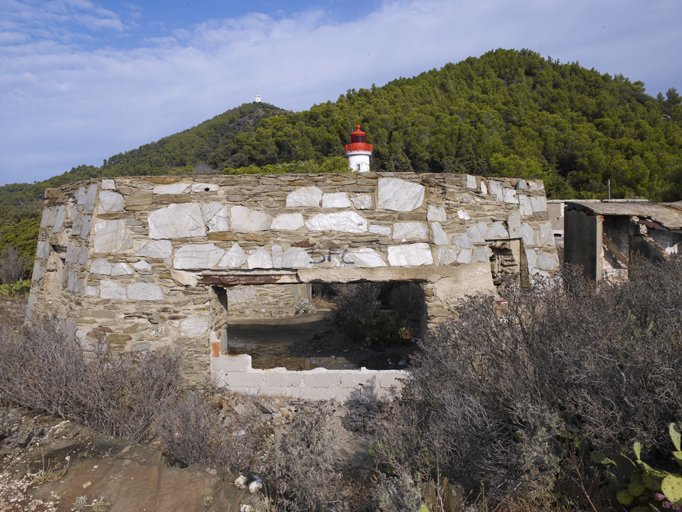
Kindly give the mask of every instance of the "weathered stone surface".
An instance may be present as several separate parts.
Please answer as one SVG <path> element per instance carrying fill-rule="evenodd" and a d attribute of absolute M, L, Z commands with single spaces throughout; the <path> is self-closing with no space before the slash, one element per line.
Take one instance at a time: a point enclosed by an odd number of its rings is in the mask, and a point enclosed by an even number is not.
<path fill-rule="evenodd" d="M 463 264 L 470 264 L 472 261 L 472 250 L 470 249 L 462 249 L 458 251 L 457 260 L 457 262 Z"/>
<path fill-rule="evenodd" d="M 392 231 L 391 227 L 374 224 L 369 225 L 369 231 L 370 233 L 374 233 L 385 236 L 390 236 L 392 232 Z"/>
<path fill-rule="evenodd" d="M 519 211 L 515 211 L 508 216 L 507 223 L 510 238 L 515 239 L 522 237 L 521 221 L 521 217 Z"/>
<path fill-rule="evenodd" d="M 139 271 L 148 271 L 152 268 L 150 264 L 144 260 L 140 260 L 140 261 L 133 263 L 133 268 Z"/>
<path fill-rule="evenodd" d="M 98 297 L 99 295 L 99 287 L 95 286 L 87 286 L 85 291 L 85 295 L 88 296 Z"/>
<path fill-rule="evenodd" d="M 101 181 L 100 188 L 103 190 L 116 190 L 116 185 L 114 180 L 112 179 L 104 179 Z"/>
<path fill-rule="evenodd" d="M 270 229 L 275 230 L 288 230 L 292 231 L 304 227 L 304 222 L 303 217 L 301 213 L 291 213 L 289 214 L 285 214 L 279 215 L 273 219 L 272 224 Z"/>
<path fill-rule="evenodd" d="M 323 196 L 322 190 L 314 186 L 309 187 L 302 187 L 295 190 L 288 194 L 286 198 L 286 207 L 318 207 Z"/>
<path fill-rule="evenodd" d="M 173 280 L 179 283 L 184 286 L 188 286 L 193 287 L 197 285 L 198 279 L 196 274 L 184 271 L 172 269 L 171 272 L 171 276 Z"/>
<path fill-rule="evenodd" d="M 433 242 L 437 245 L 449 245 L 449 237 L 442 228 L 440 222 L 431 222 L 431 229 L 433 233 Z"/>
<path fill-rule="evenodd" d="M 139 190 L 125 197 L 125 210 L 141 210 L 147 207 L 152 204 L 153 200 L 153 192 L 150 190 Z"/>
<path fill-rule="evenodd" d="M 519 180 L 516 186 L 517 189 L 520 190 L 527 190 L 528 188 L 527 184 L 525 180 Z"/>
<path fill-rule="evenodd" d="M 165 259 L 170 258 L 172 251 L 172 245 L 170 241 L 166 240 L 161 240 L 159 241 L 155 241 L 143 242 L 137 249 L 135 254 L 139 256 L 160 259 Z"/>
<path fill-rule="evenodd" d="M 219 185 L 212 183 L 193 183 L 191 186 L 191 193 L 210 192 L 214 192 L 220 189 Z"/>
<path fill-rule="evenodd" d="M 282 257 L 283 251 L 281 245 L 273 245 L 271 251 L 273 268 L 281 268 L 282 264 Z"/>
<path fill-rule="evenodd" d="M 97 212 L 101 214 L 103 213 L 118 212 L 124 210 L 125 202 L 124 197 L 120 194 L 116 192 L 112 192 L 104 190 L 99 193 L 100 206 L 98 208 Z"/>
<path fill-rule="evenodd" d="M 429 231 L 426 223 L 416 222 L 406 222 L 402 223 L 395 223 L 393 229 L 393 239 L 396 240 L 406 241 L 411 240 L 425 240 L 429 238 Z"/>
<path fill-rule="evenodd" d="M 488 195 L 488 189 L 485 181 L 482 179 L 480 184 L 480 188 L 483 195 Z"/>
<path fill-rule="evenodd" d="M 553 230 L 551 222 L 547 222 L 540 225 L 540 234 L 539 238 L 540 244 L 548 246 L 552 246 L 555 244 Z"/>
<path fill-rule="evenodd" d="M 245 264 L 247 260 L 246 255 L 241 247 L 238 243 L 235 243 L 228 252 L 225 253 L 218 266 L 221 268 L 241 268 Z"/>
<path fill-rule="evenodd" d="M 527 196 L 523 195 L 518 195 L 519 203 L 519 211 L 521 216 L 529 216 L 533 215 L 533 211 L 530 200 Z"/>
<path fill-rule="evenodd" d="M 519 200 L 516 196 L 516 190 L 511 189 L 507 188 L 504 188 L 504 203 L 518 204 Z"/>
<path fill-rule="evenodd" d="M 56 212 L 54 224 L 52 232 L 54 234 L 60 233 L 62 229 L 64 220 L 66 213 L 66 205 L 61 205 Z"/>
<path fill-rule="evenodd" d="M 543 212 L 547 211 L 547 206 L 546 197 L 542 196 L 534 196 L 530 199 L 533 212 Z"/>
<path fill-rule="evenodd" d="M 154 186 L 153 192 L 158 195 L 165 194 L 182 194 L 187 192 L 190 190 L 191 184 L 189 183 L 172 183 L 174 184 L 158 185 Z"/>
<path fill-rule="evenodd" d="M 539 244 L 539 238 L 538 233 L 531 225 L 527 223 L 522 223 L 522 234 L 523 242 L 525 246 L 533 246 Z"/>
<path fill-rule="evenodd" d="M 323 208 L 351 208 L 351 203 L 346 193 L 341 192 L 339 193 L 327 193 L 323 194 L 322 203 Z"/>
<path fill-rule="evenodd" d="M 502 186 L 500 182 L 494 181 L 489 181 L 489 187 L 490 195 L 494 195 L 498 202 L 503 202 L 504 198 L 504 191 Z"/>
<path fill-rule="evenodd" d="M 231 222 L 233 231 L 242 232 L 249 232 L 264 231 L 269 229 L 273 218 L 265 212 L 256 211 L 242 206 L 235 206 L 230 208 Z"/>
<path fill-rule="evenodd" d="M 453 237 L 452 241 L 453 245 L 454 245 L 460 249 L 469 249 L 473 247 L 472 239 L 466 234 L 460 234 L 462 235 L 457 235 Z"/>
<path fill-rule="evenodd" d="M 485 235 L 485 240 L 500 239 L 505 239 L 509 238 L 509 235 L 503 224 L 500 222 L 495 222 Z"/>
<path fill-rule="evenodd" d="M 477 188 L 477 184 L 476 177 L 471 175 L 466 175 L 466 184 L 467 188 L 471 189 L 475 189 Z"/>
<path fill-rule="evenodd" d="M 200 208 L 198 204 L 194 203 L 175 203 L 155 211 L 149 215 L 149 237 L 155 239 L 170 239 L 206 236 L 206 232 Z"/>
<path fill-rule="evenodd" d="M 438 261 L 440 265 L 450 265 L 457 262 L 457 252 L 453 249 L 449 247 L 439 247 L 437 253 Z"/>
<path fill-rule="evenodd" d="M 132 267 L 126 263 L 119 262 L 113 265 L 111 269 L 111 276 L 115 276 L 130 275 L 134 274 L 134 271 Z"/>
<path fill-rule="evenodd" d="M 419 184 L 413 183 L 397 178 L 378 178 L 378 199 L 377 208 L 395 211 L 412 211 L 420 207 L 423 203 L 425 191 L 425 187 Z"/>
<path fill-rule="evenodd" d="M 97 190 L 98 188 L 96 184 L 91 184 L 88 188 L 87 194 L 85 198 L 84 207 L 85 205 L 84 211 L 89 213 L 93 212 L 94 208 L 95 201 L 97 194 Z"/>
<path fill-rule="evenodd" d="M 388 259 L 390 266 L 400 266 L 398 267 L 429 265 L 433 264 L 433 257 L 428 243 L 416 243 L 415 244 L 392 246 L 388 247 Z"/>
<path fill-rule="evenodd" d="M 45 240 L 46 241 L 39 242 L 37 246 L 36 254 L 36 258 L 39 259 L 46 259 L 49 257 L 50 251 L 50 246 L 49 241 Z"/>
<path fill-rule="evenodd" d="M 476 224 L 467 228 L 466 231 L 467 235 L 471 238 L 474 243 L 485 243 L 485 235 L 488 230 L 487 226 L 485 222 L 480 222 Z"/>
<path fill-rule="evenodd" d="M 545 252 L 541 252 L 538 257 L 537 265 L 540 270 L 549 271 L 553 271 L 559 269 L 559 262 L 556 254 Z"/>
<path fill-rule="evenodd" d="M 218 264 L 225 253 L 225 250 L 219 248 L 212 242 L 207 244 L 190 244 L 180 247 L 175 253 L 173 263 L 173 268 L 178 269 L 209 269 L 214 267 Z"/>
<path fill-rule="evenodd" d="M 92 223 L 92 216 L 90 215 L 83 216 L 80 232 L 79 235 L 81 239 L 87 239 L 90 234 Z"/>
<path fill-rule="evenodd" d="M 325 214 L 318 214 L 306 222 L 305 225 L 310 231 L 335 231 L 355 233 L 365 232 L 368 230 L 367 221 L 362 217 L 356 213 L 351 211 L 346 211 L 342 212 Z"/>
<path fill-rule="evenodd" d="M 264 268 L 264 269 L 273 268 L 272 258 L 269 252 L 262 247 L 259 247 L 258 249 L 247 257 L 247 263 L 249 269 L 253 269 Z"/>
<path fill-rule="evenodd" d="M 116 282 L 108 280 L 102 280 L 99 285 L 100 291 L 99 297 L 105 299 L 126 300 L 127 298 L 126 290 L 124 286 Z"/>
<path fill-rule="evenodd" d="M 127 294 L 128 298 L 132 300 L 145 301 L 159 301 L 164 299 L 163 292 L 159 286 L 153 283 L 141 282 L 136 282 L 128 285 Z"/>
<path fill-rule="evenodd" d="M 545 190 L 544 189 L 544 183 L 540 180 L 536 180 L 538 181 L 529 181 L 528 184 L 531 191 Z"/>
<path fill-rule="evenodd" d="M 281 259 L 281 267 L 284 268 L 293 268 L 292 269 L 313 267 L 313 262 L 311 258 L 305 250 L 300 248 L 291 247 L 285 251 Z"/>
<path fill-rule="evenodd" d="M 344 261 L 352 261 L 354 266 L 358 268 L 368 268 L 385 267 L 386 263 L 375 250 L 368 248 L 361 248 L 347 251 L 344 257 Z"/>
<path fill-rule="evenodd" d="M 486 247 L 479 246 L 474 249 L 472 260 L 473 258 L 473 262 L 487 262 L 489 261 L 489 257 L 487 249 L 487 247 Z"/>
<path fill-rule="evenodd" d="M 461 209 L 459 209 L 457 213 L 458 213 L 458 218 L 462 220 L 470 220 L 470 216 L 469 215 L 465 210 Z"/>
<path fill-rule="evenodd" d="M 227 206 L 217 202 L 210 203 L 201 205 L 202 217 L 206 223 L 209 229 L 209 232 L 224 232 L 229 231 L 228 212 Z"/>
<path fill-rule="evenodd" d="M 447 218 L 444 206 L 439 206 L 429 205 L 428 207 L 427 220 L 433 222 L 446 222 Z"/>
<path fill-rule="evenodd" d="M 97 223 L 94 227 L 95 234 L 94 237 L 94 252 L 98 254 L 123 252 L 132 248 L 132 237 L 126 228 L 123 220 L 117 219 L 118 220 L 106 221 Z"/>
<path fill-rule="evenodd" d="M 107 275 L 111 275 L 111 266 L 106 258 L 97 258 L 92 261 L 90 268 L 90 273 L 94 274 Z"/>
<path fill-rule="evenodd" d="M 371 209 L 373 203 L 372 196 L 368 194 L 361 194 L 357 195 L 351 196 L 351 201 L 356 209 L 360 210 L 364 210 Z"/>
<path fill-rule="evenodd" d="M 180 323 L 179 328 L 181 335 L 185 337 L 192 338 L 201 337 L 206 335 L 209 327 L 208 322 L 205 318 L 192 317 L 184 320 Z"/>

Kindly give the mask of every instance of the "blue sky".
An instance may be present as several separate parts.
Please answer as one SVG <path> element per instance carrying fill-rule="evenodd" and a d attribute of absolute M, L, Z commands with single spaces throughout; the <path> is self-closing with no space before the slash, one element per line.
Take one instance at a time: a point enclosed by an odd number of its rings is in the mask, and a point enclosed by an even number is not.
<path fill-rule="evenodd" d="M 272 0 L 232 1 L 0 0 L 0 184 L 40 181 L 82 164 L 100 165 L 104 159 L 190 127 L 261 95 L 264 101 L 286 109 L 305 110 L 318 103 L 335 100 L 349 89 L 382 85 L 395 78 L 411 76 L 497 48 L 530 49 L 564 62 L 577 61 L 586 67 L 644 82 L 648 93 L 654 96 L 674 86 L 682 92 L 682 28 L 682 0 L 468 0 L 372 0 L 353 2 L 334 0 L 305 0 L 284 2 Z"/>

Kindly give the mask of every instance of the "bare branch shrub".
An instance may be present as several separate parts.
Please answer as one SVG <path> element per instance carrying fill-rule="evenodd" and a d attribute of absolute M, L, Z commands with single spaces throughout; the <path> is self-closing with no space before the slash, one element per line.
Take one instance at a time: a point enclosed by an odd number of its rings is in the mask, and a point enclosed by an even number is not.
<path fill-rule="evenodd" d="M 148 439 L 157 414 L 174 399 L 180 380 L 180 356 L 169 348 L 140 354 L 125 354 L 114 358 L 103 342 L 99 344 L 92 362 L 86 363 L 81 347 L 73 340 L 67 338 L 54 320 L 42 320 L 26 326 L 0 326 L 0 390 L 4 398 L 34 409 L 43 411 L 81 423 L 106 434 L 138 441 Z"/>
<path fill-rule="evenodd" d="M 26 278 L 29 262 L 29 258 L 21 254 L 21 252 L 15 247 L 10 246 L 2 249 L 0 256 L 0 284 L 12 283 L 20 280 Z"/>
<path fill-rule="evenodd" d="M 408 380 L 400 403 L 403 411 L 377 441 L 379 460 L 397 474 L 406 469 L 412 474 L 428 475 L 436 483 L 444 478 L 468 483 L 474 490 L 480 481 L 487 481 L 486 496 L 496 500 L 512 491 L 532 498 L 551 491 L 557 478 L 567 467 L 565 444 L 579 444 L 584 449 L 608 450 L 614 440 L 626 445 L 638 440 L 644 445 L 655 446 L 667 424 L 682 417 L 682 264 L 679 258 L 661 265 L 641 261 L 632 266 L 630 280 L 619 286 L 586 283 L 575 269 L 564 269 L 562 286 L 540 286 L 528 291 L 511 284 L 503 291 L 509 305 L 498 307 L 491 297 L 473 297 L 460 306 L 457 317 L 429 335 Z"/>

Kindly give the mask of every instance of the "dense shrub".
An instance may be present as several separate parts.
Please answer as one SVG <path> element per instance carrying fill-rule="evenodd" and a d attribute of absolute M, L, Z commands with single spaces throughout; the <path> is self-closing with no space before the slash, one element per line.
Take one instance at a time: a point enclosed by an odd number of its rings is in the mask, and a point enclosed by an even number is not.
<path fill-rule="evenodd" d="M 377 443 L 378 456 L 389 472 L 399 473 L 405 469 L 438 482 L 445 478 L 469 483 L 474 488 L 482 481 L 487 482 L 486 495 L 496 500 L 511 492 L 532 497 L 551 492 L 556 481 L 570 469 L 569 454 L 584 455 L 590 448 L 608 451 L 613 440 L 627 446 L 636 440 L 652 448 L 653 459 L 669 447 L 655 444 L 666 438 L 664 431 L 670 422 L 682 419 L 682 261 L 676 259 L 661 266 L 641 261 L 632 267 L 630 281 L 618 286 L 585 282 L 574 269 L 565 269 L 562 278 L 563 286 L 540 286 L 528 291 L 510 283 L 503 292 L 509 304 L 499 307 L 491 297 L 472 297 L 459 308 L 457 316 L 427 338 L 399 405 L 403 410 Z"/>
<path fill-rule="evenodd" d="M 43 320 L 26 326 L 9 323 L 0 326 L 0 391 L 4 398 L 25 406 L 75 421 L 107 434 L 136 441 L 149 438 L 157 414 L 172 402 L 180 384 L 180 355 L 169 349 L 136 354 L 129 353 L 114 357 L 103 342 L 98 344 L 92 361 L 87 363 L 81 347 L 74 341 L 66 337 L 55 321 Z"/>

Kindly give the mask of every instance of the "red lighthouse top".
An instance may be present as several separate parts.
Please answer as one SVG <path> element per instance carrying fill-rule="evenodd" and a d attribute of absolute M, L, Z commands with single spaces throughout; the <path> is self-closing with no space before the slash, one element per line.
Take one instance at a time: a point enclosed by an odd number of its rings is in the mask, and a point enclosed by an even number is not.
<path fill-rule="evenodd" d="M 358 151 L 372 151 L 372 144 L 366 143 L 366 134 L 360 130 L 360 126 L 359 123 L 356 127 L 356 131 L 351 134 L 351 143 L 345 145 L 345 152 Z"/>

